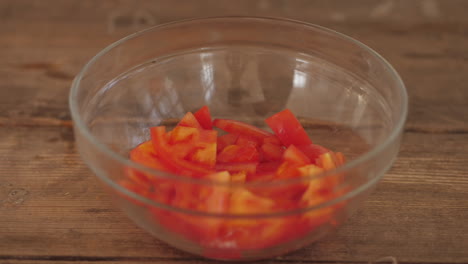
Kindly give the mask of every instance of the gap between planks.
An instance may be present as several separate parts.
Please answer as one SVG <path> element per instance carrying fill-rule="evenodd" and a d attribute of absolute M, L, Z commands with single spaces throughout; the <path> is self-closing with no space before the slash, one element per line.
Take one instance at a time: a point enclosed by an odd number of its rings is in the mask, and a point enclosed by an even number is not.
<path fill-rule="evenodd" d="M 110 262 L 133 263 L 162 263 L 166 264 L 179 263 L 191 263 L 195 264 L 210 263 L 217 263 L 221 262 L 217 260 L 203 259 L 198 257 L 190 258 L 169 258 L 147 257 L 108 257 L 86 256 L 24 256 L 4 255 L 0 255 L 0 261 L 6 260 L 7 261 L 14 261 L 18 263 L 25 261 L 36 261 L 40 263 L 44 261 L 58 263 L 75 263 L 79 262 L 94 263 Z M 265 260 L 250 262 L 243 262 L 246 263 L 257 264 L 286 263 L 309 263 L 326 264 L 330 263 L 337 264 L 355 264 L 374 263 L 367 260 L 361 261 L 331 260 L 312 260 L 290 259 L 283 259 L 277 258 L 275 259 Z M 399 261 L 400 264 L 448 264 L 450 263 L 426 262 L 411 262 Z M 380 261 L 377 263 L 391 263 L 387 261 Z"/>
<path fill-rule="evenodd" d="M 0 117 L 0 127 L 55 127 L 53 126 L 62 127 L 73 127 L 73 120 L 64 120 L 53 118 L 42 117 L 26 118 L 8 118 Z M 443 127 L 424 127 L 407 124 L 405 127 L 404 132 L 407 133 L 435 134 L 468 134 L 468 127 L 449 128 Z M 317 126 L 312 125 L 309 127 L 320 128 L 325 128 L 326 125 L 320 124 L 315 125 Z"/>

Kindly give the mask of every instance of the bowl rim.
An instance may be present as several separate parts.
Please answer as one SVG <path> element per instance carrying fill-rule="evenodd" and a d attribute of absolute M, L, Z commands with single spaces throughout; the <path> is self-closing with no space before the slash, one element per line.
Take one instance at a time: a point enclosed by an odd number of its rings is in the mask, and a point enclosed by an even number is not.
<path fill-rule="evenodd" d="M 392 65 L 377 52 L 361 42 L 340 32 L 318 25 L 302 21 L 280 17 L 252 16 L 215 16 L 211 17 L 192 18 L 174 21 L 154 26 L 131 34 L 114 42 L 103 49 L 87 62 L 74 79 L 72 83 L 69 95 L 69 107 L 74 127 L 84 136 L 86 140 L 93 144 L 106 155 L 127 167 L 162 177 L 193 184 L 236 187 L 236 185 L 243 186 L 278 186 L 328 177 L 348 171 L 372 159 L 384 150 L 398 138 L 402 131 L 407 118 L 408 110 L 408 94 L 403 81 Z M 223 20 L 234 20 L 232 19 L 258 21 L 268 23 L 278 22 L 295 26 L 300 26 L 323 33 L 330 34 L 343 40 L 352 43 L 376 58 L 386 69 L 395 81 L 400 90 L 402 103 L 400 114 L 389 135 L 379 144 L 363 154 L 339 167 L 316 175 L 304 176 L 300 178 L 279 180 L 272 182 L 258 182 L 235 184 L 218 182 L 205 179 L 199 179 L 170 173 L 151 168 L 142 164 L 137 163 L 117 153 L 93 136 L 80 115 L 78 105 L 75 99 L 80 88 L 80 81 L 91 66 L 95 63 L 105 54 L 127 41 L 138 37 L 155 30 L 159 30 L 176 25 L 185 25 L 196 22 Z M 174 207 L 151 200 L 125 188 L 85 161 L 98 177 L 113 188 L 137 200 L 172 210 L 204 216 L 223 216 L 234 217 L 236 215 L 202 212 Z M 283 215 L 287 212 L 294 212 L 317 209 L 349 198 L 367 189 L 379 180 L 382 176 L 374 177 L 362 185 L 345 194 L 314 206 L 276 213 L 260 214 L 251 215 L 256 217 L 278 215 Z M 391 167 L 393 161 L 391 161 L 384 171 Z"/>

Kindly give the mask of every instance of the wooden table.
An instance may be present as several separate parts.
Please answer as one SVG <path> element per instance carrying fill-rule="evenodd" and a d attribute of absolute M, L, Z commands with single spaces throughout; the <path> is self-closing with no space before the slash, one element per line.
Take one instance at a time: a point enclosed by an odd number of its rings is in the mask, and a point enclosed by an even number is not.
<path fill-rule="evenodd" d="M 71 81 L 86 61 L 108 44 L 132 32 L 152 25 L 195 16 L 230 15 L 257 15 L 280 16 L 308 21 L 332 28 L 356 38 L 374 48 L 390 61 L 400 73 L 407 86 L 410 97 L 410 111 L 400 155 L 394 166 L 362 208 L 336 234 L 306 248 L 264 263 L 363 263 L 382 256 L 396 256 L 401 263 L 468 263 L 468 1 L 460 0 L 367 0 L 347 1 L 265 0 L 211 1 L 59 0 L 1 0 L 0 5 L 0 263 L 206 263 L 210 262 L 174 249 L 147 234 L 132 223 L 112 205 L 92 174 L 84 165 L 76 153 L 67 101 Z"/>

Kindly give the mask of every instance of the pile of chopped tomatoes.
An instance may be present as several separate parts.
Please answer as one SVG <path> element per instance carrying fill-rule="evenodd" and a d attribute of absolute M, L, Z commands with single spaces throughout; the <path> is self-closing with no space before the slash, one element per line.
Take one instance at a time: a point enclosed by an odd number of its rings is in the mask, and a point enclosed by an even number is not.
<path fill-rule="evenodd" d="M 263 214 L 313 206 L 334 198 L 334 188 L 340 183 L 342 176 L 338 175 L 320 178 L 304 177 L 321 173 L 335 168 L 343 164 L 345 160 L 342 154 L 313 143 L 299 121 L 290 110 L 286 109 L 266 119 L 266 123 L 271 129 L 273 133 L 243 122 L 227 119 L 212 119 L 208 107 L 204 106 L 195 113 L 188 112 L 170 132 L 164 125 L 150 128 L 151 139 L 134 148 L 130 153 L 131 160 L 155 169 L 198 179 L 204 179 L 220 184 L 203 184 L 155 175 L 151 175 L 132 168 L 127 171 L 128 178 L 122 183 L 125 187 L 146 197 L 171 206 L 206 213 L 213 213 L 231 215 L 246 215 Z M 216 251 L 207 251 L 205 255 L 226 258 L 235 258 L 234 250 L 244 250 L 266 248 L 305 235 L 320 225 L 333 222 L 333 216 L 336 205 L 289 216 L 261 218 L 231 218 L 200 216 L 173 212 L 160 209 L 152 209 L 156 221 L 170 230 L 207 248 L 228 250 L 230 252 L 220 256 Z M 286 179 L 299 179 L 303 176 L 306 180 L 287 183 L 279 185 L 269 184 Z"/>

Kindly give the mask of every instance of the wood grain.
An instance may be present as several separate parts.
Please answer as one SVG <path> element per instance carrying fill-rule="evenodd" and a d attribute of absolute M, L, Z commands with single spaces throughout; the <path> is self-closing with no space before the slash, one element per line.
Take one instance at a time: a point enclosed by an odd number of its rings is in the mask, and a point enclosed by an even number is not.
<path fill-rule="evenodd" d="M 93 258 L 97 261 L 108 258 L 124 261 L 163 261 L 172 259 L 184 263 L 197 258 L 174 249 L 160 242 L 135 226 L 113 205 L 97 181 L 80 160 L 74 148 L 72 130 L 67 127 L 37 127 L 33 132 L 28 127 L 2 127 L 0 131 L 0 173 L 2 177 L 0 188 L 0 259 L 34 258 L 38 260 L 49 258 L 66 261 L 64 257 Z M 324 262 L 363 262 L 386 255 L 392 255 L 405 262 L 468 262 L 466 247 L 468 243 L 468 181 L 467 176 L 468 149 L 458 142 L 468 142 L 468 134 L 434 134 L 406 133 L 400 157 L 394 166 L 358 213 L 335 234 L 309 247 L 278 259 L 289 262 L 315 261 Z M 443 145 L 437 152 L 433 151 L 434 145 Z"/>
<path fill-rule="evenodd" d="M 282 16 L 320 24 L 332 28 L 361 40 L 379 52 L 392 63 L 401 75 L 407 86 L 411 102 L 408 124 L 409 129 L 421 131 L 442 131 L 468 132 L 468 89 L 464 89 L 468 80 L 468 67 L 468 37 L 468 21 L 463 10 L 468 10 L 468 2 L 461 0 L 433 1 L 429 0 L 413 1 L 379 1 L 361 0 L 348 4 L 338 1 L 272 1 L 265 0 L 251 1 L 242 0 L 230 5 L 225 1 L 203 1 L 195 5 L 190 1 L 178 1 L 177 7 L 170 1 L 123 1 L 61 1 L 57 0 L 37 1 L 26 1 L 4 0 L 0 5 L 0 37 L 0 79 L 4 80 L 0 85 L 0 117 L 11 119 L 43 117 L 70 120 L 67 104 L 67 98 L 71 81 L 86 61 L 110 43 L 136 30 L 160 23 L 197 16 L 230 15 L 259 15 Z"/>
<path fill-rule="evenodd" d="M 335 234 L 315 244 L 288 255 L 259 263 L 364 263 L 382 256 L 393 255 L 402 263 L 468 263 L 468 257 L 468 121 L 468 15 L 468 0 L 360 0 L 352 1 L 330 0 L 241 0 L 235 1 L 219 0 L 156 0 L 108 0 L 104 1 L 82 0 L 1 0 L 0 8 L 0 263 L 208 263 L 218 263 L 200 259 L 172 248 L 150 236 L 130 222 L 111 202 L 95 178 L 79 159 L 74 145 L 67 99 L 71 81 L 85 63 L 100 50 L 117 39 L 136 31 L 153 25 L 186 18 L 229 15 L 280 16 L 320 24 L 357 38 L 383 55 L 400 73 L 407 86 L 410 99 L 410 110 L 400 155 L 395 164 L 359 211 Z"/>

